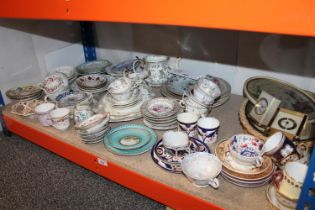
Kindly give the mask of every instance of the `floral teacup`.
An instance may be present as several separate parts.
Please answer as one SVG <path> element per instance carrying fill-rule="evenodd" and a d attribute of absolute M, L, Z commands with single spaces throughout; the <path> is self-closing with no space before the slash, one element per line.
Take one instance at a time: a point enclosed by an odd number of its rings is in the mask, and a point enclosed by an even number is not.
<path fill-rule="evenodd" d="M 230 149 L 229 151 L 233 159 L 240 164 L 250 166 L 254 166 L 258 167 L 262 166 L 263 162 L 263 158 L 261 157 L 263 145 L 264 145 L 263 141 L 253 136 L 246 134 L 237 134 L 239 135 L 235 135 L 230 138 Z"/>

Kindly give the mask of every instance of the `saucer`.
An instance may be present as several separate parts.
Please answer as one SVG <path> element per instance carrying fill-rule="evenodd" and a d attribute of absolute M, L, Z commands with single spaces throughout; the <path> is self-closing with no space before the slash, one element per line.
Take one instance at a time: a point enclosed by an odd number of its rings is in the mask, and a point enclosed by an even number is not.
<path fill-rule="evenodd" d="M 157 136 L 153 130 L 147 127 L 142 125 L 132 124 L 127 124 L 115 128 L 110 131 L 104 138 L 104 144 L 107 149 L 111 152 L 118 155 L 124 155 L 128 156 L 135 155 L 139 155 L 144 153 L 151 149 L 156 142 Z M 124 149 L 118 149 L 117 147 L 122 148 L 124 145 Z M 124 144 L 120 143 L 124 140 Z M 131 145 L 125 145 L 129 143 Z"/>
<path fill-rule="evenodd" d="M 270 157 L 266 156 L 263 156 L 263 163 L 261 167 L 250 167 L 244 166 L 240 167 L 240 165 L 235 163 L 229 156 L 228 158 L 229 150 L 229 140 L 224 140 L 219 143 L 215 149 L 215 153 L 222 163 L 224 171 L 240 179 L 249 179 L 251 180 L 256 179 L 260 179 L 270 174 L 270 172 L 274 169 L 274 165 Z M 239 167 L 234 167 L 237 166 Z"/>
<path fill-rule="evenodd" d="M 178 155 L 176 157 L 175 153 L 176 154 L 174 150 L 170 149 L 164 147 L 162 139 L 155 144 L 151 151 L 151 156 L 154 162 L 162 168 L 170 172 L 175 173 L 182 173 L 181 164 L 181 162 L 185 156 L 189 153 L 187 150 L 182 150 L 178 151 Z M 197 152 L 206 152 L 211 153 L 210 150 L 207 145 L 202 142 L 198 140 L 192 140 L 190 139 L 188 148 L 190 149 L 190 153 L 192 153 Z"/>
<path fill-rule="evenodd" d="M 169 92 L 173 94 L 181 97 L 184 93 L 185 92 L 189 90 L 190 88 L 191 87 L 196 84 L 197 81 L 193 79 L 179 75 L 175 75 L 175 73 L 166 83 L 166 87 Z"/>
<path fill-rule="evenodd" d="M 163 117 L 167 117 L 176 114 L 180 109 L 180 107 L 176 100 L 160 97 L 156 98 L 154 98 L 144 103 L 141 110 L 144 114 L 145 115 L 149 117 L 158 117 L 156 118 Z"/>
<path fill-rule="evenodd" d="M 290 208 L 282 204 L 277 200 L 276 193 L 277 193 L 275 187 L 273 185 L 269 185 L 267 188 L 266 193 L 266 197 L 267 195 L 268 200 L 272 205 L 278 209 L 285 210 L 292 210 L 295 208 Z"/>

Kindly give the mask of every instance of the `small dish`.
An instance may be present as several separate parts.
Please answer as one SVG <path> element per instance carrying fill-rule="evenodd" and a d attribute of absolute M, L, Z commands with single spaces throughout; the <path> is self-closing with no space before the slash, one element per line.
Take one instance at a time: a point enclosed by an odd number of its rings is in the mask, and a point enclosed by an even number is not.
<path fill-rule="evenodd" d="M 139 155 L 144 153 L 148 151 L 153 147 L 156 142 L 157 136 L 153 130 L 147 127 L 142 125 L 132 124 L 126 124 L 128 125 L 123 125 L 115 128 L 110 131 L 104 138 L 104 144 L 107 149 L 111 152 L 118 155 L 124 155 L 128 156 Z M 125 143 L 130 141 L 126 138 L 130 138 L 133 137 L 137 140 L 142 138 L 146 138 L 148 140 L 142 140 L 144 141 L 139 140 L 139 144 L 141 142 L 142 146 L 140 147 L 136 146 L 136 148 L 132 149 L 119 149 L 118 150 L 117 145 L 119 145 L 112 142 L 121 142 L 122 140 L 126 140 Z M 131 136 L 129 132 L 130 128 L 134 130 L 132 134 Z M 134 147 L 137 144 L 133 144 Z M 147 141 L 146 145 L 144 142 Z M 148 135 L 143 135 L 146 133 Z M 134 140 L 131 141 L 134 142 Z M 128 145 L 131 146 L 133 145 Z"/>
<path fill-rule="evenodd" d="M 102 87 L 106 85 L 107 79 L 104 75 L 98 74 L 94 74 L 90 75 L 87 75 L 81 76 L 76 79 L 76 83 L 83 88 L 98 88 Z"/>

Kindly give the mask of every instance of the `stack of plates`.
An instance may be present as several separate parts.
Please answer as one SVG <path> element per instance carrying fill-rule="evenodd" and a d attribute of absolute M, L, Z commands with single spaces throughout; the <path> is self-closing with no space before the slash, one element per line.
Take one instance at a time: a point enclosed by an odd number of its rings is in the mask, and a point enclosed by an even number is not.
<path fill-rule="evenodd" d="M 41 98 L 43 94 L 43 91 L 38 86 L 32 85 L 26 85 L 28 86 L 24 86 L 12 88 L 10 89 L 5 93 L 8 98 L 15 101 L 27 101 Z"/>
<path fill-rule="evenodd" d="M 126 124 L 113 129 L 105 136 L 104 140 L 104 144 L 109 151 L 115 154 L 120 155 L 137 155 L 142 154 L 150 150 L 156 142 L 157 136 L 152 129 L 142 125 L 132 124 Z"/>
<path fill-rule="evenodd" d="M 177 151 L 177 156 L 175 150 L 170 149 L 165 147 L 162 140 L 156 143 L 156 145 L 152 148 L 151 152 L 151 156 L 154 162 L 162 168 L 170 172 L 175 173 L 182 173 L 181 164 L 182 161 L 185 156 L 191 153 L 198 152 L 206 152 L 211 153 L 210 150 L 206 144 L 196 139 L 190 139 L 188 149 L 184 150 Z"/>
<path fill-rule="evenodd" d="M 81 76 L 76 79 L 76 83 L 79 89 L 84 92 L 89 93 L 96 94 L 104 92 L 107 88 L 107 79 L 105 75 L 99 74 L 89 74 L 91 75 L 87 75 Z"/>
<path fill-rule="evenodd" d="M 141 112 L 144 118 L 143 120 L 144 124 L 151 128 L 159 130 L 168 130 L 173 129 L 177 127 L 177 114 L 181 111 L 181 107 L 179 105 L 176 100 L 167 98 L 159 97 L 160 98 L 155 98 L 145 102 L 141 107 Z"/>
<path fill-rule="evenodd" d="M 76 125 L 77 133 L 81 139 L 83 143 L 89 144 L 93 144 L 101 142 L 106 134 L 110 129 L 108 125 L 109 121 L 109 113 L 105 113 L 101 114 L 96 114 Z"/>
<path fill-rule="evenodd" d="M 238 186 L 243 187 L 259 187 L 269 183 L 269 182 L 275 169 L 274 163 L 273 165 L 271 158 L 264 156 L 263 159 L 263 164 L 261 167 L 249 166 L 242 165 L 234 161 L 229 152 L 229 140 L 221 141 L 217 146 L 215 150 L 216 155 L 222 163 L 222 168 L 221 175 L 229 182 Z"/>
<path fill-rule="evenodd" d="M 100 74 L 102 74 L 106 73 L 106 68 L 110 66 L 112 64 L 107 60 L 94 60 L 96 61 L 92 61 L 84 63 L 76 67 L 77 73 L 80 75 Z"/>

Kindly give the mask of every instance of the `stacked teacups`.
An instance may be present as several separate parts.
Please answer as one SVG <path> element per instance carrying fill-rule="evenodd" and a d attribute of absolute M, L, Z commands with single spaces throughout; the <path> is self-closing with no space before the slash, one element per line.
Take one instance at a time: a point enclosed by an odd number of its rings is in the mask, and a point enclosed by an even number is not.
<path fill-rule="evenodd" d="M 299 198 L 305 177 L 308 169 L 307 165 L 303 164 L 299 162 L 289 162 L 285 164 L 283 169 L 275 172 L 272 179 L 273 183 L 267 190 L 267 196 L 269 200 L 272 204 L 278 208 L 282 209 L 283 206 L 289 209 L 295 209 Z"/>
<path fill-rule="evenodd" d="M 222 172 L 222 176 L 229 182 L 238 186 L 245 187 L 258 187 L 267 184 L 270 180 L 275 167 L 271 159 L 267 156 L 262 156 L 263 153 L 262 150 L 264 143 L 259 139 L 253 136 L 246 134 L 240 134 L 232 136 L 229 140 L 223 141 L 218 144 L 215 150 L 216 155 L 221 161 L 223 165 Z"/>
<path fill-rule="evenodd" d="M 212 78 L 212 77 L 208 75 L 199 79 L 198 80 L 196 84 L 195 84 L 193 89 L 188 91 L 188 95 L 184 93 L 182 102 L 181 103 L 184 107 L 186 112 L 193 112 L 198 114 L 202 116 L 206 116 L 209 112 L 211 108 L 211 106 L 214 102 L 216 98 L 217 98 L 221 95 L 221 91 L 218 85 L 214 82 L 214 78 Z"/>
<path fill-rule="evenodd" d="M 81 122 L 76 125 L 77 133 L 80 137 L 83 143 L 90 144 L 101 142 L 106 134 L 110 129 L 108 125 L 110 116 L 109 113 L 101 113 L 92 116 Z"/>
<path fill-rule="evenodd" d="M 220 184 L 218 179 L 216 177 L 218 176 L 222 169 L 222 164 L 220 160 L 214 155 L 204 152 L 197 152 L 188 155 L 184 157 L 183 161 L 181 163 L 181 167 L 183 171 L 183 172 L 186 176 L 193 184 L 194 185 L 198 187 L 206 187 L 209 185 L 213 187 L 214 188 L 218 188 Z"/>

